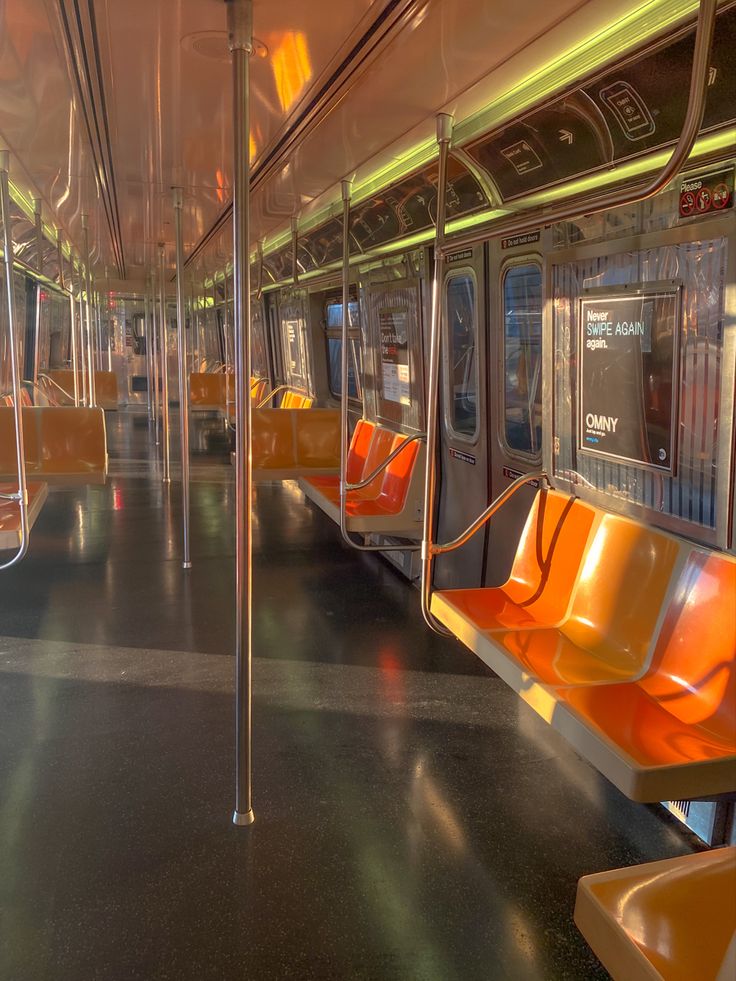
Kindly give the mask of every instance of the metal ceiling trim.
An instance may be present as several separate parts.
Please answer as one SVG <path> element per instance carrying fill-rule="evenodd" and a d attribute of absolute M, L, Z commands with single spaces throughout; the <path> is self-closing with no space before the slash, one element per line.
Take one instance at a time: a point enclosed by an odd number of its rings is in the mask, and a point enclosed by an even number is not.
<path fill-rule="evenodd" d="M 346 94 L 360 75 L 427 2 L 427 0 L 390 0 L 352 47 L 337 67 L 306 104 L 303 110 L 263 157 L 252 167 L 251 190 L 255 190 L 262 184 L 280 167 L 298 143 Z M 190 265 L 222 229 L 231 217 L 232 206 L 229 202 L 209 229 L 186 257 L 185 268 Z"/>
<path fill-rule="evenodd" d="M 87 14 L 86 28 L 79 0 L 57 0 L 57 8 L 72 81 L 92 156 L 95 176 L 107 223 L 115 263 L 122 278 L 125 278 L 125 259 L 107 105 L 98 34 L 93 0 L 86 0 Z"/>

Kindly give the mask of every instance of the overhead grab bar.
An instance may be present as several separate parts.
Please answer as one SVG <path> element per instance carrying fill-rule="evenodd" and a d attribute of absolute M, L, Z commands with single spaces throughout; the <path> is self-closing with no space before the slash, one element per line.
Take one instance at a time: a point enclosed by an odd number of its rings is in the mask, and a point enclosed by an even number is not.
<path fill-rule="evenodd" d="M 27 552 L 29 544 L 28 495 L 27 489 L 19 359 L 17 348 L 13 262 L 13 252 L 10 217 L 9 172 L 9 151 L 3 149 L 0 153 L 0 216 L 3 226 L 3 251 L 6 292 L 8 344 L 10 355 L 13 397 L 13 411 L 16 446 L 16 460 L 18 484 L 17 494 L 3 495 L 4 499 L 14 500 L 18 502 L 20 514 L 20 541 L 18 549 L 13 558 L 0 566 L 0 571 L 10 568 L 20 562 Z"/>
<path fill-rule="evenodd" d="M 424 434 L 416 434 L 403 441 L 374 471 L 369 477 L 354 484 L 347 483 L 347 463 L 349 448 L 348 382 L 349 332 L 350 252 L 349 228 L 352 182 L 348 180 L 342 180 L 343 217 L 342 297 L 340 428 L 339 520 L 341 536 L 347 545 L 356 550 L 366 552 L 407 551 L 418 551 L 420 546 L 415 544 L 399 545 L 361 544 L 353 540 L 347 527 L 347 519 L 346 508 L 348 491 L 360 489 L 372 482 L 405 447 L 409 443 L 415 440 L 424 438 Z"/>
<path fill-rule="evenodd" d="M 687 109 L 681 132 L 672 155 L 659 173 L 647 184 L 590 195 L 581 194 L 552 209 L 529 215 L 515 215 L 496 221 L 492 225 L 480 226 L 470 234 L 454 237 L 450 243 L 442 245 L 442 252 L 460 250 L 485 241 L 490 237 L 505 236 L 522 233 L 541 224 L 548 225 L 641 202 L 661 191 L 681 169 L 689 156 L 699 132 L 705 106 L 710 55 L 715 19 L 717 0 L 700 0 Z"/>
<path fill-rule="evenodd" d="M 523 486 L 534 481 L 545 481 L 550 488 L 551 483 L 545 470 L 529 474 L 523 474 L 517 478 L 507 487 L 496 498 L 459 536 L 445 544 L 434 544 L 430 543 L 429 548 L 432 555 L 446 554 L 459 548 L 472 538 L 503 505 Z"/>

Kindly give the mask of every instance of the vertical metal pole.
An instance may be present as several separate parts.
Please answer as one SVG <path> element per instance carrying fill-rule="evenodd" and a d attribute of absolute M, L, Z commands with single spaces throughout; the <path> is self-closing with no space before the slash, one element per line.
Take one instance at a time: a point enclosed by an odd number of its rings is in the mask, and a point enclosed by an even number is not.
<path fill-rule="evenodd" d="M 90 266 L 89 232 L 88 225 L 88 215 L 82 213 L 81 218 L 83 232 L 84 254 L 85 292 L 85 321 L 86 359 L 88 379 L 88 404 L 91 408 L 96 406 L 95 368 L 94 364 L 93 343 L 92 308 L 92 278 Z"/>
<path fill-rule="evenodd" d="M 73 261 L 72 259 L 70 277 L 68 287 L 70 307 L 70 335 L 69 352 L 73 375 L 73 393 L 75 406 L 79 407 L 79 384 L 77 372 L 77 350 L 75 320 L 76 316 L 74 294 L 73 271 Z M 62 243 L 60 230 L 57 230 L 57 251 L 59 267 L 59 282 L 63 290 L 67 288 L 64 272 Z"/>
<path fill-rule="evenodd" d="M 144 306 L 144 332 L 146 359 L 147 401 L 148 420 L 153 422 L 153 389 L 151 347 L 152 332 L 151 330 L 148 285 L 147 282 L 144 288 L 143 304 Z"/>
<path fill-rule="evenodd" d="M 225 345 L 225 364 L 224 368 L 226 393 L 225 430 L 229 428 L 231 420 L 230 409 L 232 402 L 232 368 L 230 358 L 230 331 L 231 325 L 230 321 L 228 276 L 226 267 L 223 281 L 224 291 L 223 330 Z"/>
<path fill-rule="evenodd" d="M 168 365 L 168 353 L 166 299 L 165 268 L 165 246 L 164 242 L 158 242 L 159 256 L 159 298 L 160 310 L 159 337 L 161 371 L 161 407 L 163 454 L 163 482 L 170 482 L 170 443 L 169 418 Z"/>
<path fill-rule="evenodd" d="M 107 349 L 108 371 L 112 372 L 112 320 L 110 308 L 109 270 L 105 266 L 105 292 L 104 296 L 105 308 L 107 319 Z"/>
<path fill-rule="evenodd" d="M 152 271 L 150 277 L 151 305 L 151 314 L 152 334 L 151 353 L 153 369 L 153 405 L 155 446 L 160 444 L 160 390 L 158 344 L 158 315 L 155 294 L 155 281 L 154 272 Z"/>
<path fill-rule="evenodd" d="M 23 420 L 20 371 L 17 343 L 18 337 L 15 312 L 15 294 L 13 260 L 14 253 L 12 241 L 10 213 L 9 172 L 9 152 L 3 149 L 0 153 L 0 209 L 3 227 L 3 250 L 7 313 L 8 348 L 10 356 L 16 450 L 16 461 L 18 481 L 18 501 L 20 513 L 20 541 L 18 551 L 10 561 L 4 564 L 1 568 L 7 568 L 19 562 L 27 552 L 29 540 L 28 503 L 25 463 Z"/>
<path fill-rule="evenodd" d="M 292 282 L 294 286 L 297 286 L 299 282 L 298 267 L 298 218 L 292 215 L 291 222 L 292 244 Z"/>
<path fill-rule="evenodd" d="M 96 366 L 99 371 L 104 370 L 103 365 L 103 344 L 102 321 L 102 301 L 101 294 L 97 286 L 97 282 L 95 279 L 93 292 L 96 333 Z"/>
<path fill-rule="evenodd" d="M 343 214 L 342 289 L 342 329 L 341 374 L 340 433 L 340 529 L 343 538 L 348 544 L 353 545 L 348 533 L 346 511 L 347 487 L 348 432 L 349 425 L 348 406 L 349 311 L 350 248 L 349 231 L 352 183 L 344 179 L 341 184 L 342 190 Z"/>
<path fill-rule="evenodd" d="M 34 220 L 36 240 L 36 267 L 39 272 L 43 274 L 44 268 L 43 258 L 44 254 L 44 244 L 42 220 L 42 202 L 40 198 L 33 198 L 34 212 Z"/>
<path fill-rule="evenodd" d="M 41 344 L 41 298 L 42 291 L 39 284 L 36 288 L 35 329 L 34 356 L 31 380 L 35 387 L 38 383 L 38 376 L 41 366 L 40 352 Z M 42 202 L 40 198 L 33 198 L 35 235 L 36 239 L 36 268 L 42 275 L 44 271 L 43 255 L 44 251 L 44 243 L 42 221 Z"/>
<path fill-rule="evenodd" d="M 234 824 L 245 827 L 255 821 L 252 805 L 252 524 L 251 504 L 252 482 L 252 425 L 250 387 L 251 344 L 250 339 L 249 185 L 250 173 L 249 148 L 249 57 L 252 50 L 252 0 L 226 0 L 230 49 L 232 54 L 233 76 L 234 182 L 233 186 L 235 379 L 236 383 L 236 771 Z"/>
<path fill-rule="evenodd" d="M 447 164 L 453 125 L 453 116 L 441 112 L 437 117 L 437 139 L 439 150 L 439 161 L 436 228 L 435 233 L 430 336 L 430 359 L 427 392 L 427 435 L 423 527 L 421 554 L 422 575 L 421 580 L 421 599 L 422 613 L 426 622 L 434 631 L 444 634 L 450 633 L 435 620 L 430 611 L 433 566 L 432 543 L 435 519 L 436 467 L 439 409 L 439 385 L 444 258 L 442 251 L 445 237 L 446 210 Z"/>
<path fill-rule="evenodd" d="M 176 278 L 178 335 L 179 341 L 178 352 L 180 429 L 183 529 L 183 555 L 182 566 L 186 569 L 191 568 L 190 541 L 190 498 L 189 475 L 189 376 L 187 362 L 187 345 L 183 277 L 184 259 L 182 225 L 183 192 L 181 188 L 174 188 L 174 203 L 176 246 Z"/>
<path fill-rule="evenodd" d="M 82 277 L 78 265 L 75 270 L 74 257 L 72 253 L 72 291 L 74 295 L 75 285 L 75 271 L 79 273 L 78 290 L 74 311 L 75 315 L 74 330 L 77 336 L 78 346 L 78 368 L 81 391 L 80 401 L 82 405 L 87 405 L 87 382 L 85 366 L 85 348 L 83 318 L 82 291 Z"/>

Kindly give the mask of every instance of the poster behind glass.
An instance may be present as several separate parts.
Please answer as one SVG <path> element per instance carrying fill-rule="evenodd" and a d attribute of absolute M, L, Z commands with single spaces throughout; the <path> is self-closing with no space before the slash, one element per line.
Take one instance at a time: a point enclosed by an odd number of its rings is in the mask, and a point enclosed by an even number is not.
<path fill-rule="evenodd" d="M 578 408 L 578 450 L 583 453 L 602 456 L 673 474 L 676 470 L 677 450 L 679 371 L 679 340 L 681 317 L 681 290 L 679 284 L 667 283 L 589 290 L 581 298 L 579 307 Z"/>

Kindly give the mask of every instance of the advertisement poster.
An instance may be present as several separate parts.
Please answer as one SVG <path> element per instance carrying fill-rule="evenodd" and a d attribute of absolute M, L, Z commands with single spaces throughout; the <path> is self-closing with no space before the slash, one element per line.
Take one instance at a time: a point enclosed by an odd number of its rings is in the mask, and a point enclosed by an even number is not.
<path fill-rule="evenodd" d="M 301 377 L 302 372 L 301 365 L 301 356 L 299 332 L 300 321 L 285 321 L 290 375 Z"/>
<path fill-rule="evenodd" d="M 407 406 L 411 404 L 408 343 L 408 310 L 401 308 L 383 309 L 378 313 L 380 337 L 383 398 L 387 401 L 398 403 Z"/>
<path fill-rule="evenodd" d="M 679 331 L 680 327 L 680 288 L 668 285 L 660 289 L 651 284 L 588 294 L 580 300 L 578 450 L 673 473 L 676 460 Z"/>

